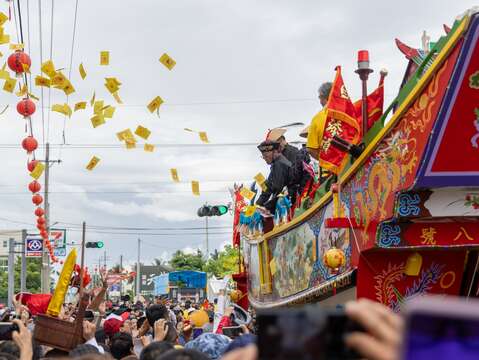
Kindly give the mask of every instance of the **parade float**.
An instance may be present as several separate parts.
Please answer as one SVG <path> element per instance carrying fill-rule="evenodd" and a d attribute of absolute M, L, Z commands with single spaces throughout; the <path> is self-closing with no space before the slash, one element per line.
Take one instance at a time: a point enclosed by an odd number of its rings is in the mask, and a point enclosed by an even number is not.
<path fill-rule="evenodd" d="M 239 288 L 248 293 L 249 303 L 256 309 L 316 302 L 336 304 L 350 299 L 367 297 L 397 310 L 403 301 L 427 293 L 458 295 L 470 297 L 478 297 L 479 196 L 479 13 L 470 11 L 456 20 L 452 28 L 445 28 L 447 34 L 424 49 L 414 49 L 397 40 L 397 45 L 409 61 L 399 94 L 363 138 L 364 149 L 357 158 L 348 157 L 348 163 L 332 183 L 326 179 L 317 190 L 314 201 L 305 202 L 287 222 L 279 220 L 271 231 L 263 231 L 260 218 L 251 201 L 243 197 L 240 186 L 235 189 L 236 215 L 234 229 L 234 241 L 243 255 L 243 270 L 234 276 Z"/>

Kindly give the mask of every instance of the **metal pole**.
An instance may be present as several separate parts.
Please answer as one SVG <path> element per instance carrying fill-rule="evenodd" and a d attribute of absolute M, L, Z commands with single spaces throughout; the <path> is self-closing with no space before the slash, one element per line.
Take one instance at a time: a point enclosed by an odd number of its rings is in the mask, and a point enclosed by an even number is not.
<path fill-rule="evenodd" d="M 120 255 L 120 270 L 119 268 L 120 276 L 120 297 L 122 296 L 122 292 L 123 288 L 122 283 L 123 285 L 123 279 L 122 281 L 121 276 L 123 268 L 123 255 Z"/>
<path fill-rule="evenodd" d="M 49 219 L 49 205 L 48 200 L 49 178 L 49 154 L 50 146 L 48 142 L 46 143 L 45 162 L 45 173 L 44 196 L 44 205 L 46 226 L 46 230 L 49 237 Z M 50 293 L 50 261 L 48 252 L 45 244 L 43 244 L 42 267 L 41 285 L 42 293 Z"/>
<path fill-rule="evenodd" d="M 13 297 L 14 293 L 14 255 L 15 239 L 13 238 L 9 238 L 9 245 L 8 266 L 8 297 L 7 306 L 11 306 L 12 304 Z"/>
<path fill-rule="evenodd" d="M 83 283 L 85 260 L 85 249 L 86 229 L 86 222 L 83 222 L 82 227 L 82 239 L 81 250 L 82 248 L 81 257 L 81 261 L 80 280 L 79 299 L 80 303 L 82 301 L 83 291 L 84 291 L 83 287 Z"/>
<path fill-rule="evenodd" d="M 361 77 L 362 85 L 362 134 L 363 138 L 367 132 L 368 128 L 368 115 L 367 94 L 367 82 L 368 78 L 366 77 Z"/>
<path fill-rule="evenodd" d="M 26 291 L 26 241 L 27 231 L 24 229 L 22 232 L 21 261 L 21 271 L 20 286 L 20 290 L 22 293 Z"/>
<path fill-rule="evenodd" d="M 137 263 L 136 272 L 137 270 L 136 279 L 136 298 L 137 302 L 139 300 L 140 292 L 140 283 L 141 279 L 140 268 L 140 257 L 141 245 L 141 241 L 139 237 L 138 240 L 137 259 Z"/>
<path fill-rule="evenodd" d="M 104 267 L 106 271 L 107 266 L 107 262 L 106 257 L 107 259 L 106 254 L 106 249 L 104 252 Z"/>
<path fill-rule="evenodd" d="M 206 216 L 205 219 L 205 225 L 206 239 L 206 260 L 210 259 L 209 258 L 209 247 L 208 230 L 208 216 Z"/>

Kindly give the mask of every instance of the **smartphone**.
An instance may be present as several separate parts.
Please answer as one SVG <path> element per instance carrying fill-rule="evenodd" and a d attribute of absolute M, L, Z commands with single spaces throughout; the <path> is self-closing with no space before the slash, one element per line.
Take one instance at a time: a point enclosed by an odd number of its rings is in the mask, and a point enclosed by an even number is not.
<path fill-rule="evenodd" d="M 403 350 L 403 359 L 407 360 L 418 359 L 459 359 L 464 360 L 479 359 L 479 300 L 455 297 L 431 296 L 417 298 L 406 304 L 404 313 L 406 321 Z"/>
<path fill-rule="evenodd" d="M 326 310 L 317 305 L 307 305 L 300 308 L 290 308 L 258 311 L 257 315 L 259 360 L 284 360 L 288 359 L 305 360 L 336 360 L 359 359 L 362 357 L 344 344 L 344 339 L 349 332 L 364 331 L 361 326 L 348 318 L 344 313 L 343 309 Z"/>
<path fill-rule="evenodd" d="M 88 320 L 86 321 L 92 322 L 94 319 L 94 312 L 90 310 L 85 310 L 84 319 L 84 320 Z"/>
<path fill-rule="evenodd" d="M 7 340 L 12 340 L 12 332 L 15 331 L 19 331 L 18 325 L 8 322 L 0 322 L 0 341 Z"/>
<path fill-rule="evenodd" d="M 223 327 L 222 330 L 223 334 L 233 339 L 241 335 L 243 331 L 243 329 L 239 326 L 232 326 L 230 327 Z"/>

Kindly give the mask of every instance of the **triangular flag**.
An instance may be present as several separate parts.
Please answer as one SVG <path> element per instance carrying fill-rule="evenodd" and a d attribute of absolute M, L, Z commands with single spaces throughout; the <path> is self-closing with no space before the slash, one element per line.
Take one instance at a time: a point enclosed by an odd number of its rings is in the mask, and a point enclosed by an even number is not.
<path fill-rule="evenodd" d="M 85 79 L 87 75 L 83 65 L 83 64 L 82 62 L 79 66 L 79 72 L 82 79 Z"/>
<path fill-rule="evenodd" d="M 199 183 L 200 182 L 192 180 L 194 181 L 191 181 L 191 185 L 193 194 L 197 196 L 201 195 L 200 194 L 199 185 Z"/>
<path fill-rule="evenodd" d="M 100 65 L 105 65 L 103 66 L 109 65 L 109 51 L 101 51 L 100 54 Z"/>
<path fill-rule="evenodd" d="M 176 64 L 176 61 L 171 58 L 168 54 L 164 53 L 160 58 L 159 61 L 166 67 L 171 71 Z"/>
<path fill-rule="evenodd" d="M 100 160 L 100 158 L 93 156 L 89 162 L 86 167 L 86 169 L 90 171 L 94 169 L 99 162 Z"/>
<path fill-rule="evenodd" d="M 170 168 L 170 173 L 173 181 L 176 182 L 180 182 L 179 175 L 178 177 L 178 172 L 176 168 L 172 168 L 171 170 Z"/>
<path fill-rule="evenodd" d="M 30 176 L 36 180 L 38 180 L 43 173 L 45 166 L 42 162 L 38 162 L 33 170 L 30 174 Z"/>
<path fill-rule="evenodd" d="M 135 133 L 136 135 L 146 140 L 147 140 L 151 133 L 152 132 L 148 129 L 140 125 L 136 128 Z"/>

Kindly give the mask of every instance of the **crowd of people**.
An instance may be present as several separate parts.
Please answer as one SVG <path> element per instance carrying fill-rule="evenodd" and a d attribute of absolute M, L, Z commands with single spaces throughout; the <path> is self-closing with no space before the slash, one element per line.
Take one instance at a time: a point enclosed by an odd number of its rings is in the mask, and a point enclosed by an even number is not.
<path fill-rule="evenodd" d="M 81 343 L 69 352 L 36 343 L 32 336 L 35 325 L 35 316 L 32 317 L 28 308 L 20 303 L 15 303 L 15 311 L 4 310 L 3 321 L 10 321 L 15 327 L 11 334 L 11 340 L 0 341 L 0 360 L 35 360 L 43 358 L 74 358 L 88 360 L 115 359 L 166 360 L 194 360 L 213 359 L 232 360 L 236 359 L 253 360 L 258 358 L 257 336 L 261 329 L 257 329 L 254 314 L 248 314 L 242 322 L 236 313 L 237 308 L 227 306 L 221 314 L 217 304 L 205 302 L 200 304 L 187 301 L 181 303 L 158 299 L 151 304 L 139 302 L 133 303 L 126 302 L 113 304 L 103 301 L 97 309 L 86 311 L 83 323 L 83 338 Z M 361 300 L 347 304 L 345 311 L 348 316 L 362 325 L 366 332 L 348 334 L 345 344 L 360 353 L 364 358 L 381 360 L 398 358 L 403 323 L 401 318 L 382 305 L 366 300 Z M 64 304 L 61 318 L 73 321 L 77 307 L 72 304 Z M 237 328 L 242 329 L 234 334 L 225 330 Z M 4 338 L 5 334 L 0 332 L 0 337 Z"/>

